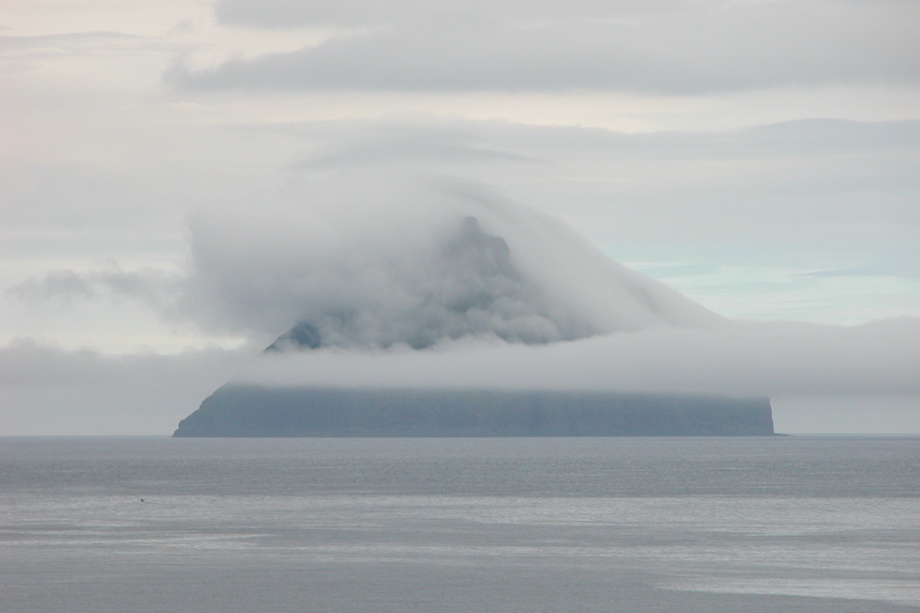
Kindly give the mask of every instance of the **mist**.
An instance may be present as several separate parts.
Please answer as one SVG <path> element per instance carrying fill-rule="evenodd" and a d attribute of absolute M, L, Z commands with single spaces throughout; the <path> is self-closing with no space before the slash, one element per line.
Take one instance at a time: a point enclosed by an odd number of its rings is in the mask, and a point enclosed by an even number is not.
<path fill-rule="evenodd" d="M 204 324 L 278 336 L 299 323 L 303 332 L 317 337 L 310 345 L 368 349 L 407 345 L 420 350 L 450 340 L 473 338 L 531 344 L 574 340 L 619 331 L 634 331 L 663 325 L 701 326 L 718 324 L 722 318 L 660 283 L 610 260 L 560 220 L 534 213 L 483 184 L 438 175 L 395 172 L 389 168 L 374 168 L 322 176 L 267 202 L 200 210 L 191 224 L 193 262 L 183 303 L 188 312 Z"/>
<path fill-rule="evenodd" d="M 19 340 L 0 348 L 0 431 L 7 435 L 114 435 L 167 433 L 171 425 L 196 408 L 202 399 L 251 362 L 251 355 L 244 351 L 213 348 L 170 354 L 143 353 L 114 355 L 86 349 L 67 350 L 55 345 L 28 340 Z"/>
<path fill-rule="evenodd" d="M 787 322 L 749 322 L 724 318 L 667 286 L 611 260 L 560 219 L 535 212 L 490 185 L 443 175 L 399 172 L 386 165 L 374 164 L 345 171 L 313 172 L 277 192 L 201 208 L 189 220 L 190 257 L 181 271 L 167 278 L 141 270 L 151 282 L 132 281 L 127 271 L 48 279 L 19 289 L 31 296 L 65 287 L 89 295 L 115 291 L 138 298 L 151 294 L 150 304 L 168 321 L 244 341 L 234 349 L 208 349 L 169 355 L 107 355 L 28 342 L 13 344 L 3 351 L 6 431 L 21 431 L 20 422 L 47 432 L 102 433 L 123 433 L 140 423 L 146 432 L 166 431 L 226 381 L 296 387 L 516 389 L 688 393 L 772 397 L 779 431 L 918 431 L 920 318 L 902 317 L 849 327 Z"/>
<path fill-rule="evenodd" d="M 438 175 L 403 174 L 377 168 L 314 177 L 265 206 L 201 210 L 192 224 L 193 263 L 186 300 L 207 324 L 247 329 L 273 349 L 257 356 L 233 381 L 273 386 L 583 390 L 769 396 L 786 406 L 823 404 L 831 415 L 835 404 L 856 399 L 896 399 L 903 416 L 920 393 L 920 319 L 906 316 L 850 327 L 791 322 L 752 322 L 726 319 L 662 284 L 612 261 L 560 220 L 536 213 L 487 185 Z M 866 400 L 867 413 L 885 404 Z"/>
<path fill-rule="evenodd" d="M 664 327 L 636 332 L 625 332 L 542 346 L 473 341 L 450 342 L 427 351 L 400 350 L 357 352 L 335 349 L 267 354 L 259 357 L 239 379 L 250 383 L 293 386 L 391 388 L 451 388 L 710 393 L 741 396 L 762 395 L 781 397 L 812 396 L 867 396 L 920 394 L 916 365 L 920 363 L 920 319 L 906 318 L 850 327 L 839 327 L 790 323 L 730 323 L 714 328 Z"/>

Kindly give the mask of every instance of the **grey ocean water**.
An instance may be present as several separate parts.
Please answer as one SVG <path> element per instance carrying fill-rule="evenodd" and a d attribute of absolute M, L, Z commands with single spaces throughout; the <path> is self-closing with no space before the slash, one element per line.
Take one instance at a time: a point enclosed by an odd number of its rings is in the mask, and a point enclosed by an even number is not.
<path fill-rule="evenodd" d="M 920 437 L 770 437 L 762 438 L 359 439 L 0 438 L 0 611 L 406 611 L 899 612 L 920 610 Z"/>

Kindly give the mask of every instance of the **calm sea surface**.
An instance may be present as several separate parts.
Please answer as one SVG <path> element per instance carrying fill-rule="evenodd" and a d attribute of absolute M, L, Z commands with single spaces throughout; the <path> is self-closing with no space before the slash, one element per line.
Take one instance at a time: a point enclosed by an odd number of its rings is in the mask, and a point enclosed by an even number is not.
<path fill-rule="evenodd" d="M 849 612 L 920 612 L 920 437 L 772 437 L 756 438 L 381 439 L 0 438 L 0 612 L 243 611 L 404 611 Z"/>

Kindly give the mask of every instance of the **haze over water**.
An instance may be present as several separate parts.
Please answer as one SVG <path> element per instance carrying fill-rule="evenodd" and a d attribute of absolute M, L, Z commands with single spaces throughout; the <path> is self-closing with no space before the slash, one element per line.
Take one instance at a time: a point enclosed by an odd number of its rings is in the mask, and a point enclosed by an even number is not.
<path fill-rule="evenodd" d="M 767 437 L 763 438 L 376 439 L 6 438 L 0 449 L 0 609 L 14 611 L 704 611 L 895 612 L 920 608 L 920 437 Z"/>

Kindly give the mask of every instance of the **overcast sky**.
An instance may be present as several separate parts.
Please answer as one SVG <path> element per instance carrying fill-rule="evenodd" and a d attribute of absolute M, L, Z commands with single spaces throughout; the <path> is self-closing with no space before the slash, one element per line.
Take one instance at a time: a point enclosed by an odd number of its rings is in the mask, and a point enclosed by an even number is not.
<path fill-rule="evenodd" d="M 691 301 L 731 320 L 750 321 L 702 338 L 678 328 L 578 343 L 533 359 L 489 350 L 500 362 L 512 355 L 523 365 L 506 379 L 540 377 L 555 361 L 579 365 L 579 373 L 636 355 L 635 387 L 652 388 L 653 364 L 672 388 L 771 394 L 779 431 L 920 432 L 920 356 L 910 348 L 920 345 L 920 4 L 912 0 L 621 0 L 433 3 L 420 0 L 248 0 L 132 2 L 125 0 L 7 0 L 0 22 L 0 434 L 167 434 L 217 386 L 251 366 L 251 357 L 288 328 L 298 294 L 267 291 L 265 279 L 282 285 L 306 258 L 331 270 L 345 271 L 341 245 L 349 239 L 367 261 L 411 230 L 428 230 L 426 200 L 364 177 L 412 172 L 454 178 L 471 190 L 565 225 L 607 256 L 684 294 Z M 705 356 L 689 370 L 664 356 Z M 347 215 L 311 219 L 331 202 Z M 571 293 L 595 303 L 596 287 Z M 358 355 L 354 369 L 377 372 Z M 379 373 L 400 362 L 380 359 Z"/>

